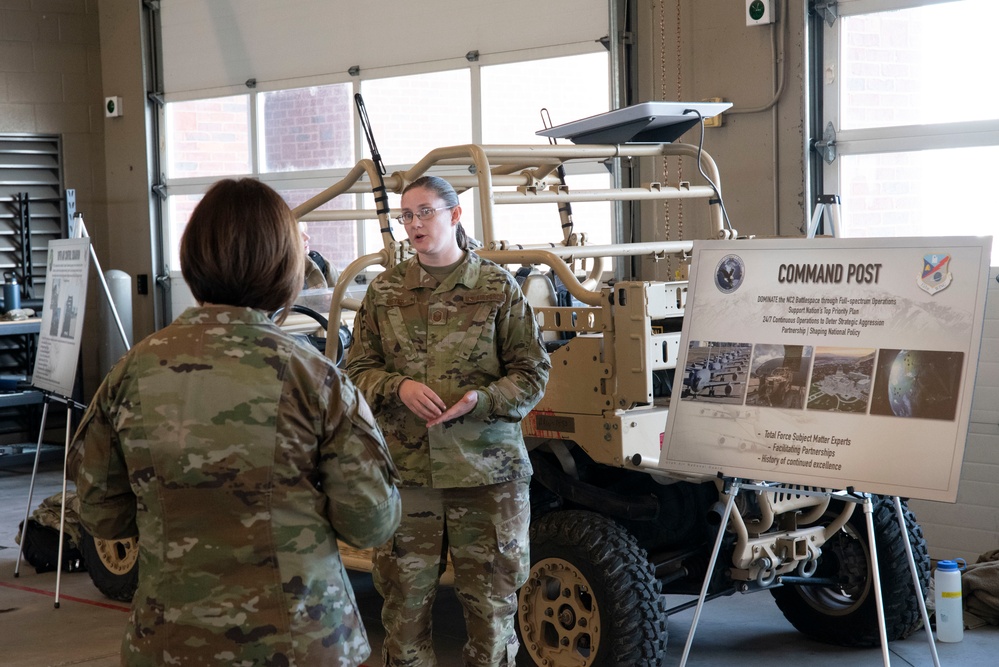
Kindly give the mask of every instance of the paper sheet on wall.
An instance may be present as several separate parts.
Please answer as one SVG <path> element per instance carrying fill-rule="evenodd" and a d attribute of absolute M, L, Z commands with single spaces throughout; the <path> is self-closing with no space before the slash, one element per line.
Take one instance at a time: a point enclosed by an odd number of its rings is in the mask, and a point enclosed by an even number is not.
<path fill-rule="evenodd" d="M 771 240 L 696 242 L 674 387 L 667 424 L 659 467 L 678 473 L 721 474 L 731 477 L 955 502 L 983 326 L 991 244 L 989 237 Z"/>

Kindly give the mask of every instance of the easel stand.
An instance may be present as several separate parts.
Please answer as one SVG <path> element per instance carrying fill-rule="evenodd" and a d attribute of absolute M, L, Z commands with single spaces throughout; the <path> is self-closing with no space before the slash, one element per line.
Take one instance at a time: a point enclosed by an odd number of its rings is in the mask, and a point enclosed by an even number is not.
<path fill-rule="evenodd" d="M 44 436 L 49 405 L 54 400 L 65 404 L 67 408 L 62 484 L 62 496 L 60 520 L 58 556 L 54 608 L 59 609 L 59 602 L 65 530 L 68 456 L 72 435 L 72 423 L 73 409 L 85 410 L 86 406 L 59 394 L 42 388 L 34 388 L 44 394 L 43 409 L 24 519 L 22 526 L 19 548 L 14 571 L 15 578 L 19 577 L 19 569 L 31 507 L 35 482 Z M 117 326 L 119 334 L 126 350 L 130 349 L 130 344 L 111 295 L 93 245 L 89 243 L 89 254 L 101 283 L 102 289 Z M 82 214 L 76 213 L 73 219 L 74 226 L 70 238 L 88 238 Z"/>
<path fill-rule="evenodd" d="M 59 596 L 63 558 L 66 506 L 68 452 L 72 433 L 72 418 L 74 409 L 84 410 L 86 406 L 71 399 L 42 389 L 37 390 L 44 392 L 43 403 L 43 408 L 28 497 L 22 528 L 18 554 L 15 566 L 14 574 L 15 578 L 19 577 L 19 570 L 33 497 L 34 486 L 43 442 L 43 435 L 45 431 L 49 405 L 53 400 L 65 404 L 67 409 L 64 448 L 64 460 L 62 480 L 62 497 L 60 517 L 59 540 L 57 564 L 55 599 L 55 608 L 60 608 Z"/>
<path fill-rule="evenodd" d="M 838 195 L 833 194 L 831 195 L 818 195 L 816 205 L 806 233 L 806 238 L 814 238 L 819 226 L 824 216 L 829 226 L 828 234 L 834 237 L 840 237 L 840 215 L 839 215 L 841 199 Z"/>
<path fill-rule="evenodd" d="M 794 493 L 798 495 L 823 496 L 834 496 L 842 501 L 862 504 L 868 533 L 870 560 L 869 564 L 875 596 L 883 661 L 886 667 L 890 665 L 884 610 L 873 519 L 873 505 L 870 494 L 839 493 L 828 491 L 810 491 L 795 487 Z M 724 511 L 695 610 L 679 667 L 685 667 L 693 641 L 701 610 L 706 599 L 711 575 L 714 570 L 736 497 L 742 489 L 770 492 L 780 491 L 782 487 L 744 483 L 739 479 L 723 477 L 726 498 Z M 910 572 L 915 590 L 921 590 L 918 574 L 906 526 L 900 498 L 896 496 L 894 502 L 897 519 L 902 530 Z M 923 596 L 919 594 L 918 599 L 924 627 L 935 667 L 941 667 Z"/>

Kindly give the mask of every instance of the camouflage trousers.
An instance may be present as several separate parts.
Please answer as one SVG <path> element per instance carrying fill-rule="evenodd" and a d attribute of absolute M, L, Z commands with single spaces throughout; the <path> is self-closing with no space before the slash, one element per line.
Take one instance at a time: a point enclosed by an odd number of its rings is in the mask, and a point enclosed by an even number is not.
<path fill-rule="evenodd" d="M 375 551 L 373 575 L 375 586 L 384 599 L 382 619 L 386 634 L 382 652 L 385 667 L 437 667 L 433 646 L 431 611 L 449 553 L 453 567 L 456 594 L 463 607 L 468 639 L 462 651 L 465 666 L 513 667 L 519 645 L 514 628 L 518 589 L 526 580 L 530 568 L 528 531 L 530 518 L 529 477 L 484 487 L 447 489 L 401 488 L 403 518 L 392 540 Z"/>

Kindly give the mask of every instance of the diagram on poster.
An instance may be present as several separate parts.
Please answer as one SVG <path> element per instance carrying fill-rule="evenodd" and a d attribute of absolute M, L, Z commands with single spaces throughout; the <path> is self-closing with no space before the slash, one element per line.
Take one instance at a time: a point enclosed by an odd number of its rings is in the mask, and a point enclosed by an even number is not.
<path fill-rule="evenodd" d="M 991 238 L 950 237 L 891 239 L 791 239 L 695 242 L 690 284 L 674 386 L 659 467 L 675 472 L 718 473 L 737 478 L 860 491 L 955 502 L 983 326 L 991 244 Z"/>
<path fill-rule="evenodd" d="M 32 386 L 66 397 L 72 397 L 81 345 L 90 253 L 89 248 L 90 238 L 52 240 L 48 246 L 47 268 L 41 327 L 32 379 Z"/>

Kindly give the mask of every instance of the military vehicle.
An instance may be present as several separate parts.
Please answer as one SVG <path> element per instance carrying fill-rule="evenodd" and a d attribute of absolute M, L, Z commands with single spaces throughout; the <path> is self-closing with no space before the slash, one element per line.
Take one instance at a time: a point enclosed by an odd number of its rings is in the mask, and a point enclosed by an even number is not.
<path fill-rule="evenodd" d="M 293 210 L 301 220 L 379 220 L 384 247 L 345 266 L 332 296 L 327 321 L 337 345 L 326 345 L 326 354 L 335 360 L 348 342 L 337 325 L 359 306 L 356 279 L 367 271 L 392 266 L 411 254 L 407 241 L 392 235 L 387 197 L 428 172 L 444 177 L 460 192 L 474 190 L 481 242 L 480 254 L 519 272 L 552 359 L 552 371 L 544 398 L 522 425 L 535 471 L 532 482 L 531 573 L 519 596 L 518 632 L 523 644 L 519 660 L 523 665 L 586 667 L 660 665 L 666 652 L 668 616 L 697 604 L 705 580 L 707 600 L 737 593 L 769 593 L 793 627 L 822 642 L 856 646 L 878 645 L 880 637 L 866 520 L 856 503 L 809 488 L 769 485 L 739 491 L 730 520 L 721 522 L 725 481 L 715 476 L 672 476 L 657 468 L 672 391 L 711 391 L 723 395 L 735 375 L 745 375 L 744 360 L 733 355 L 687 379 L 675 373 L 688 283 L 635 279 L 604 280 L 612 261 L 639 258 L 688 260 L 692 240 L 592 245 L 572 227 L 570 206 L 573 202 L 606 201 L 640 208 L 671 200 L 706 204 L 714 238 L 735 238 L 720 209 L 720 178 L 714 160 L 699 147 L 682 143 L 505 145 L 465 145 L 434 149 L 409 170 L 384 176 L 375 161 L 363 158 L 342 180 Z M 920 599 L 928 579 L 930 562 L 920 526 L 906 507 L 904 531 L 890 499 L 875 497 L 872 512 L 888 641 L 904 638 L 921 626 Z M 573 190 L 566 184 L 562 168 L 581 162 L 660 161 L 668 157 L 693 160 L 705 183 L 650 183 L 599 190 Z M 548 244 L 529 246 L 504 237 L 497 224 L 501 207 L 515 203 L 549 207 L 556 232 Z M 323 207 L 339 195 L 374 193 L 377 209 Z M 347 567 L 370 569 L 370 554 L 343 547 Z M 904 542 L 911 544 L 922 590 L 913 586 Z M 316 323 L 294 314 L 286 326 L 312 332 Z M 775 374 L 764 390 L 778 402 L 783 377 Z M 720 530 L 722 550 L 710 572 L 707 566 Z"/>
<path fill-rule="evenodd" d="M 712 158 L 698 146 L 679 143 L 494 146 L 468 145 L 435 149 L 409 170 L 382 176 L 372 160 L 361 160 L 345 179 L 295 209 L 301 220 L 380 219 L 384 248 L 347 266 L 333 294 L 328 321 L 334 323 L 358 303 L 346 295 L 366 268 L 391 266 L 409 255 L 408 241 L 391 236 L 388 210 L 318 211 L 319 207 L 342 194 L 384 189 L 395 194 L 426 172 L 444 177 L 459 191 L 475 190 L 483 247 L 477 253 L 518 271 L 551 356 L 552 370 L 544 398 L 522 424 L 533 464 L 530 578 L 519 593 L 518 631 L 522 641 L 521 664 L 543 666 L 659 665 L 666 651 L 668 615 L 695 605 L 706 579 L 708 598 L 767 590 L 794 628 L 822 642 L 858 646 L 878 645 L 880 638 L 865 518 L 855 503 L 807 488 L 740 491 L 727 526 L 721 523 L 724 480 L 717 477 L 671 476 L 657 468 L 671 391 L 730 393 L 735 375 L 745 375 L 746 358 L 732 350 L 685 378 L 675 373 L 687 288 L 686 281 L 602 280 L 611 260 L 639 257 L 688 259 L 693 241 L 591 245 L 572 229 L 571 203 L 589 201 L 644 203 L 674 199 L 707 203 L 715 237 L 734 238 L 719 209 L 720 176 Z M 904 638 L 921 626 L 919 602 L 929 576 L 929 560 L 921 529 L 906 506 L 903 532 L 890 498 L 873 498 L 873 518 L 888 640 Z M 639 186 L 573 191 L 565 181 L 563 168 L 578 162 L 661 160 L 670 155 L 694 160 L 707 185 L 648 183 Z M 502 235 L 500 208 L 517 203 L 549 207 L 557 234 L 548 244 L 529 246 Z M 370 555 L 344 550 L 348 566 L 370 569 Z M 765 390 L 775 403 L 788 378 L 774 374 Z M 922 591 L 913 586 L 904 541 L 910 541 Z M 721 555 L 711 573 L 707 569 L 718 532 L 723 531 Z M 687 595 L 671 607 L 673 594 Z"/>

